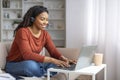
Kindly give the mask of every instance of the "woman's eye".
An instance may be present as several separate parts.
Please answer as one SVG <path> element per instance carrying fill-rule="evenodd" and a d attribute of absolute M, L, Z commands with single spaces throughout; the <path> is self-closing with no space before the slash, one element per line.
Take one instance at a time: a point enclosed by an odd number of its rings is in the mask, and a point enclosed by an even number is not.
<path fill-rule="evenodd" d="M 40 20 L 43 21 L 48 21 L 48 18 L 42 17 L 40 17 Z"/>
<path fill-rule="evenodd" d="M 45 20 L 45 18 L 41 18 L 41 20 Z"/>

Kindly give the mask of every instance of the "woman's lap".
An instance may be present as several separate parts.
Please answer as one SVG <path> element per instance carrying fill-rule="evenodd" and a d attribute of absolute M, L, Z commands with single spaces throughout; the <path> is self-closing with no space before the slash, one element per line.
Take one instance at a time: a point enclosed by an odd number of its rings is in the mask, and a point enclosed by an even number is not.
<path fill-rule="evenodd" d="M 31 60 L 25 60 L 27 61 L 15 62 L 8 62 L 6 63 L 6 67 L 5 68 L 6 72 L 13 74 L 13 75 L 24 76 L 30 77 L 34 76 L 39 77 L 46 75 L 48 67 L 49 68 L 54 67 L 57 65 L 50 63 L 42 63 Z M 57 73 L 51 73 L 51 75 L 55 75 Z"/>

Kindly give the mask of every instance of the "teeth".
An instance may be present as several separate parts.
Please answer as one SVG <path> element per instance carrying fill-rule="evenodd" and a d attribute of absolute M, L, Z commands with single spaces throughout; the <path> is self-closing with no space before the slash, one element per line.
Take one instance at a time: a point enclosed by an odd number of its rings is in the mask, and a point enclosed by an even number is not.
<path fill-rule="evenodd" d="M 46 26 L 43 26 L 44 29 Z"/>

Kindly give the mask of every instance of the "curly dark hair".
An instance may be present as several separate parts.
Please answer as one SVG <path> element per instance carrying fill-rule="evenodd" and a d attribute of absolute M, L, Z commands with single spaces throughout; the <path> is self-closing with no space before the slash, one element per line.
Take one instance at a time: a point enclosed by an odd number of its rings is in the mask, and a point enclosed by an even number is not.
<path fill-rule="evenodd" d="M 22 21 L 21 22 L 14 31 L 14 36 L 16 32 L 17 31 L 21 28 L 26 27 L 28 27 L 32 26 L 33 22 L 32 20 L 31 22 L 31 16 L 33 18 L 37 18 L 35 17 L 44 12 L 45 12 L 49 13 L 46 7 L 37 5 L 38 6 L 34 6 L 29 9 L 24 16 Z"/>

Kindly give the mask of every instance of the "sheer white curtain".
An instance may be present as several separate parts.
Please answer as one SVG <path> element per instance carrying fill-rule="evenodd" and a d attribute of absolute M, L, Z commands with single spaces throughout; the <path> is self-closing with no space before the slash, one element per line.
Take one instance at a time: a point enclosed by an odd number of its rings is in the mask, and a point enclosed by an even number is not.
<path fill-rule="evenodd" d="M 88 24 L 86 28 L 87 28 L 87 32 L 86 41 L 87 44 L 98 44 L 98 52 L 100 52 L 104 53 L 104 61 L 107 65 L 107 80 L 120 80 L 120 75 L 119 77 L 120 71 L 120 62 L 119 64 L 120 56 L 120 30 L 119 32 L 120 28 L 120 0 L 88 0 L 87 7 L 88 5 L 88 12 L 87 16 L 88 20 L 87 24 Z"/>

